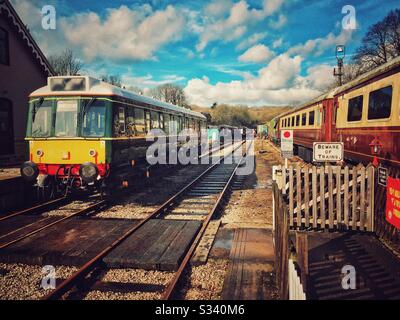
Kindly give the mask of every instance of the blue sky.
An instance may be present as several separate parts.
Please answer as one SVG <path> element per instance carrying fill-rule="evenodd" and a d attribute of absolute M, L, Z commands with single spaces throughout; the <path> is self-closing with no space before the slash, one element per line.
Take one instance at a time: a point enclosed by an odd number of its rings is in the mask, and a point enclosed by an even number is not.
<path fill-rule="evenodd" d="M 85 1 L 79 0 L 12 0 L 13 4 L 43 50 L 48 55 L 61 52 L 66 48 L 72 48 L 84 64 L 84 73 L 99 77 L 105 74 L 119 74 L 126 86 L 135 86 L 147 90 L 157 85 L 172 82 L 183 86 L 190 103 L 209 107 L 213 102 L 251 105 L 280 105 L 295 104 L 319 95 L 332 80 L 332 67 L 336 63 L 334 52 L 336 44 L 346 44 L 348 56 L 353 53 L 369 26 L 380 20 L 392 9 L 400 7 L 398 1 L 390 0 L 385 1 L 371 0 L 356 1 L 328 0 L 260 0 L 166 1 L 162 0 L 146 1 L 120 0 Z M 41 26 L 41 7 L 49 4 L 55 7 L 57 15 L 57 30 L 44 30 Z M 345 31 L 342 26 L 342 7 L 351 4 L 356 10 L 357 29 Z"/>

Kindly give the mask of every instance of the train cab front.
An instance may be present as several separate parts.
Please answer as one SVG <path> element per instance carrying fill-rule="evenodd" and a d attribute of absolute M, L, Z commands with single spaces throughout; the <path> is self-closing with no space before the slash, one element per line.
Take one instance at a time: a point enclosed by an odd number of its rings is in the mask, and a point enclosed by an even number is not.
<path fill-rule="evenodd" d="M 60 192 L 67 190 L 100 188 L 109 171 L 109 162 L 106 158 L 107 140 L 109 133 L 106 127 L 107 109 L 104 101 L 91 98 L 91 99 L 64 97 L 47 97 L 43 99 L 32 99 L 30 103 L 26 140 L 29 140 L 29 160 L 21 166 L 21 175 L 27 182 L 36 183 L 38 187 L 52 186 Z"/>

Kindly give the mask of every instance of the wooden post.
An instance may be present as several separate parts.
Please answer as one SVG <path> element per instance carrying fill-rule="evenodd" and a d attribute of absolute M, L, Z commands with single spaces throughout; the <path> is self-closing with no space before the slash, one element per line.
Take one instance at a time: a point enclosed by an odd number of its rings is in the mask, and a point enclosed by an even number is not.
<path fill-rule="evenodd" d="M 301 211 L 301 205 L 302 195 L 301 180 L 302 182 L 301 175 L 301 168 L 299 163 L 297 163 L 296 170 L 296 199 L 297 205 L 296 222 L 296 226 L 299 227 L 301 226 L 301 216 L 302 218 Z"/>
<path fill-rule="evenodd" d="M 307 292 L 307 282 L 309 271 L 308 264 L 309 266 L 308 259 L 308 235 L 307 231 L 296 231 L 296 246 L 297 258 L 297 262 L 301 270 L 301 282 L 303 286 L 304 291 Z"/>
<path fill-rule="evenodd" d="M 344 224 L 347 230 L 349 227 L 349 168 L 350 167 L 346 166 L 344 172 Z"/>
<path fill-rule="evenodd" d="M 320 211 L 321 224 L 321 228 L 325 228 L 326 222 L 325 202 L 325 167 L 321 167 L 319 171 L 320 171 L 320 205 L 321 213 Z"/>
<path fill-rule="evenodd" d="M 290 166 L 289 171 L 289 213 L 290 217 L 289 221 L 291 228 L 294 224 L 293 223 L 294 205 L 294 183 L 293 170 L 293 166 Z"/>
<path fill-rule="evenodd" d="M 313 227 L 316 228 L 317 228 L 317 220 L 318 216 L 317 205 L 317 198 L 318 194 L 317 185 L 317 171 L 316 166 L 313 166 L 312 169 L 312 213 Z"/>
<path fill-rule="evenodd" d="M 365 230 L 365 214 L 366 216 L 365 209 L 365 183 L 366 175 L 365 168 L 363 165 L 361 168 L 361 173 L 360 192 L 360 219 L 359 217 L 360 223 L 360 230 Z"/>
<path fill-rule="evenodd" d="M 329 229 L 333 229 L 334 225 L 334 211 L 333 204 L 334 206 L 333 199 L 333 170 L 331 165 L 329 165 L 328 168 L 328 200 L 329 220 Z"/>
<path fill-rule="evenodd" d="M 341 190 L 342 186 L 341 179 L 341 166 L 338 166 L 337 168 L 336 177 L 336 181 L 337 185 L 336 190 L 337 188 L 336 209 L 336 215 L 337 225 L 339 226 L 342 221 L 342 217 L 341 196 Z"/>
<path fill-rule="evenodd" d="M 357 226 L 357 216 L 356 212 L 357 208 L 357 168 L 353 166 L 352 173 L 352 217 L 352 230 L 356 230 Z"/>
<path fill-rule="evenodd" d="M 304 168 L 304 190 L 305 212 L 305 227 L 308 228 L 309 226 L 309 203 L 310 199 L 309 192 L 310 188 L 309 187 L 309 168 L 308 163 Z"/>

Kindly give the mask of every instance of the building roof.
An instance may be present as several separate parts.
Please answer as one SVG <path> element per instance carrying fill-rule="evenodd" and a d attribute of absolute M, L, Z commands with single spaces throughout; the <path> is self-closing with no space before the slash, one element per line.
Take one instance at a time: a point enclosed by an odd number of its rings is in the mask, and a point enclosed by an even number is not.
<path fill-rule="evenodd" d="M 28 29 L 23 22 L 11 4 L 9 0 L 0 0 L 0 14 L 5 15 L 13 26 L 15 27 L 18 34 L 29 49 L 31 51 L 35 61 L 39 63 L 41 67 L 48 76 L 54 75 L 54 71 L 50 64 L 41 50 L 33 38 Z"/>
<path fill-rule="evenodd" d="M 97 79 L 87 76 L 58 76 L 56 77 L 49 77 L 47 85 L 34 91 L 30 96 L 32 98 L 36 97 L 57 96 L 116 96 L 137 101 L 141 103 L 151 105 L 172 111 L 182 113 L 205 120 L 207 119 L 203 114 L 181 107 L 137 94 Z M 77 90 L 69 90 L 62 86 L 69 82 L 74 83 L 69 86 L 82 86 Z M 54 84 L 61 84 L 60 90 L 55 89 Z"/>

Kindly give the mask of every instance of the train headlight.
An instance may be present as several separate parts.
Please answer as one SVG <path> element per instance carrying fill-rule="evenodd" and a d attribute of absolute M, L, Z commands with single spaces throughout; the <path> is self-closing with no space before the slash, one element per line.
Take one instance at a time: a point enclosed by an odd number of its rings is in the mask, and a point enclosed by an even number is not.
<path fill-rule="evenodd" d="M 86 163 L 85 163 L 80 166 L 79 173 L 83 181 L 87 183 L 91 183 L 95 181 L 98 175 L 98 171 L 97 166 L 92 163 L 88 162 Z"/>
<path fill-rule="evenodd" d="M 37 177 L 39 174 L 39 170 L 35 163 L 31 162 L 32 161 L 27 161 L 22 165 L 20 170 L 21 174 L 22 177 L 27 181 L 31 182 L 35 181 Z"/>
<path fill-rule="evenodd" d="M 38 157 L 41 157 L 45 154 L 44 153 L 42 149 L 38 149 L 36 152 L 36 153 Z"/>
<path fill-rule="evenodd" d="M 97 155 L 97 151 L 93 149 L 90 149 L 89 152 L 89 156 L 94 157 Z"/>

